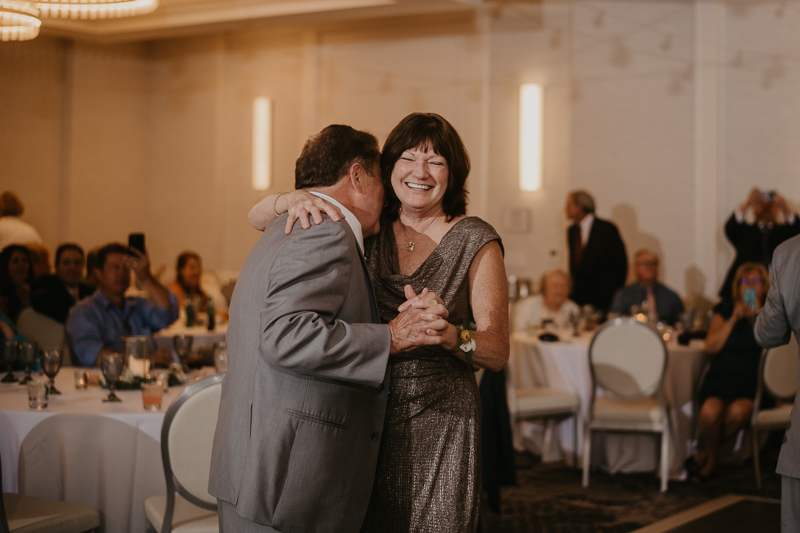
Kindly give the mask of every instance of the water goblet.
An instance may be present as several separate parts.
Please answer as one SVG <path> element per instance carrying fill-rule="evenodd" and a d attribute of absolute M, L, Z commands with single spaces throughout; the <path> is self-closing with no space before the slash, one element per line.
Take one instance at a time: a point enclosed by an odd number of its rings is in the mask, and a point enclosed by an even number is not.
<path fill-rule="evenodd" d="M 193 341 L 193 337 L 190 335 L 182 334 L 174 335 L 173 341 L 176 352 L 181 362 L 182 368 L 186 374 L 189 370 L 186 360 L 191 351 Z"/>
<path fill-rule="evenodd" d="M 18 381 L 13 372 L 14 364 L 16 361 L 18 354 L 18 341 L 15 339 L 7 339 L 3 341 L 3 359 L 8 371 L 6 375 L 2 378 L 1 382 L 6 383 L 12 383 Z"/>
<path fill-rule="evenodd" d="M 216 342 L 214 348 L 214 362 L 217 373 L 223 374 L 227 372 L 228 368 L 227 347 L 225 340 L 221 340 Z"/>
<path fill-rule="evenodd" d="M 571 325 L 573 329 L 573 336 L 578 338 L 580 334 L 579 332 L 579 328 L 581 316 L 580 312 L 574 311 L 569 314 L 568 318 Z"/>
<path fill-rule="evenodd" d="M 49 395 L 60 395 L 61 393 L 55 386 L 54 378 L 58 373 L 62 365 L 63 358 L 61 349 L 45 349 L 42 354 L 42 366 L 44 373 L 49 379 Z"/>
<path fill-rule="evenodd" d="M 26 342 L 28 341 L 18 343 L 19 357 L 21 363 L 25 369 L 25 377 L 20 381 L 20 385 L 26 385 L 32 378 L 31 373 L 31 369 L 36 362 L 37 351 L 37 344 L 34 342 Z"/>
<path fill-rule="evenodd" d="M 115 395 L 115 385 L 121 374 L 124 367 L 124 363 L 122 355 L 118 353 L 107 353 L 102 356 L 101 363 L 101 368 L 103 375 L 109 386 L 109 395 L 103 399 L 103 402 L 121 402 L 122 400 Z"/>

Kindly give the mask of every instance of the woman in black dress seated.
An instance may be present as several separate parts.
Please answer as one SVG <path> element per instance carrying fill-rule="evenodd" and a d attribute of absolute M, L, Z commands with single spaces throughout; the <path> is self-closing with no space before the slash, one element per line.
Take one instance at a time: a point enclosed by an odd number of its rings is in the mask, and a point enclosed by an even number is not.
<path fill-rule="evenodd" d="M 687 460 L 686 465 L 690 478 L 696 481 L 702 481 L 708 478 L 716 467 L 719 448 L 723 440 L 739 432 L 750 420 L 757 386 L 759 362 L 762 350 L 754 338 L 753 327 L 756 311 L 763 306 L 769 287 L 768 271 L 759 263 L 745 263 L 737 269 L 732 288 L 732 300 L 724 300 L 715 306 L 712 320 L 705 342 L 705 352 L 713 357 L 700 390 L 699 399 L 702 405 L 699 422 L 699 452 Z"/>

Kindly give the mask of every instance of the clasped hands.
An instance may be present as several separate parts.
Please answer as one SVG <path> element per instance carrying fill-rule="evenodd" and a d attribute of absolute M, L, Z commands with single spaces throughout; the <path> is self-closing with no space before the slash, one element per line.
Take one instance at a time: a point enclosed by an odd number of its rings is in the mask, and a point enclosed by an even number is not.
<path fill-rule="evenodd" d="M 390 353 L 394 354 L 405 352 L 418 347 L 428 345 L 442 345 L 446 347 L 454 342 L 450 337 L 455 328 L 446 321 L 449 313 L 439 297 L 425 288 L 417 296 L 410 285 L 405 285 L 404 290 L 407 301 L 398 307 L 399 315 L 388 324 L 391 332 L 391 342 Z"/>

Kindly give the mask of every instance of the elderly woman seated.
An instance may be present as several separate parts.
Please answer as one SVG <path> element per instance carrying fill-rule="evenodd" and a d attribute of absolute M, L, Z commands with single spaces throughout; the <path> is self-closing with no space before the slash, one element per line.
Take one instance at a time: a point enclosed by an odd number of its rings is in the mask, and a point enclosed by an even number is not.
<path fill-rule="evenodd" d="M 541 327 L 551 324 L 558 329 L 570 327 L 569 318 L 573 313 L 579 313 L 580 309 L 575 303 L 568 299 L 571 287 L 571 281 L 568 274 L 560 269 L 554 269 L 547 272 L 541 277 L 540 294 L 527 298 L 517 303 L 515 307 L 513 327 L 514 331 L 526 330 L 531 327 Z"/>
<path fill-rule="evenodd" d="M 736 434 L 750 421 L 757 385 L 759 364 L 762 349 L 755 340 L 753 327 L 757 310 L 763 306 L 770 284 L 768 274 L 764 266 L 757 263 L 744 263 L 736 272 L 732 286 L 732 300 L 724 300 L 715 307 L 712 320 L 705 342 L 705 352 L 711 356 L 711 364 L 700 389 L 699 397 L 700 405 L 698 454 L 687 459 L 685 464 L 690 480 L 705 481 L 716 468 L 720 444 L 726 438 Z"/>

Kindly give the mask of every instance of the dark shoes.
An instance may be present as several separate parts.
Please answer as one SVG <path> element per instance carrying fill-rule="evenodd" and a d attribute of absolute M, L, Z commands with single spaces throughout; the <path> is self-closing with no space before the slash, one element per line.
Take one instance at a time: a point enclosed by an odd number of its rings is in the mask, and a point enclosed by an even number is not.
<path fill-rule="evenodd" d="M 696 460 L 694 455 L 687 457 L 683 464 L 683 465 L 687 473 L 687 479 L 694 483 L 699 484 L 705 483 L 710 479 L 711 475 L 705 475 L 701 474 L 702 467 Z"/>

